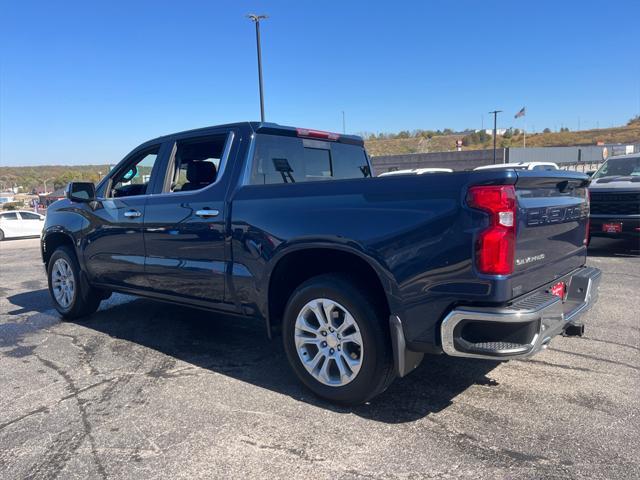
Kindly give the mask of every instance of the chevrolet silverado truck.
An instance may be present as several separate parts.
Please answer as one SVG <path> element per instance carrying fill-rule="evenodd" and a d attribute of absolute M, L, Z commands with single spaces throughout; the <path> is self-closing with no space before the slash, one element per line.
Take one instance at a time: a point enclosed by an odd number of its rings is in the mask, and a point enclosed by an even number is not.
<path fill-rule="evenodd" d="M 528 357 L 544 349 L 556 334 L 581 332 L 580 316 L 595 302 L 601 271 L 585 266 L 588 213 L 587 176 L 576 172 L 496 170 L 455 172 L 432 175 L 403 175 L 375 178 L 361 137 L 262 123 L 244 122 L 178 133 L 146 142 L 127 155 L 99 184 L 75 182 L 68 185 L 66 198 L 49 206 L 41 247 L 53 304 L 63 318 L 72 319 L 92 314 L 113 291 L 264 321 L 268 338 L 281 334 L 287 358 L 295 374 L 314 393 L 336 403 L 359 404 L 384 391 L 395 378 L 409 374 L 422 360 L 425 353 L 498 360 Z"/>
<path fill-rule="evenodd" d="M 591 236 L 620 238 L 621 237 L 640 238 L 640 153 L 621 156 L 611 157 L 593 175 L 589 188 L 591 205 L 590 210 Z"/>

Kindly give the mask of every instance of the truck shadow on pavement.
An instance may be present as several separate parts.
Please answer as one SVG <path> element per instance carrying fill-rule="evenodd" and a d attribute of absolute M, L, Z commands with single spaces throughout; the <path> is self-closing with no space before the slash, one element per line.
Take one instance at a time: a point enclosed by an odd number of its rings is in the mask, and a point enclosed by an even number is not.
<path fill-rule="evenodd" d="M 145 347 L 190 364 L 274 391 L 308 403 L 340 413 L 352 413 L 376 421 L 391 423 L 411 422 L 450 406 L 453 398 L 473 385 L 489 387 L 497 384 L 486 376 L 498 363 L 438 356 L 426 356 L 421 366 L 405 378 L 396 380 L 387 391 L 367 404 L 354 408 L 341 408 L 319 399 L 300 384 L 290 369 L 279 338 L 268 341 L 263 322 L 224 316 L 183 307 L 158 303 L 142 299 L 138 299 L 97 312 L 78 324 Z M 171 377 L 171 371 L 154 370 L 150 375 Z"/>
<path fill-rule="evenodd" d="M 126 355 L 126 349 L 142 347 L 158 352 L 155 364 L 165 366 L 149 368 L 146 374 L 155 378 L 170 378 L 183 374 L 184 366 L 177 367 L 175 362 L 167 362 L 166 356 L 220 374 L 224 375 L 339 413 L 352 413 L 371 420 L 388 423 L 411 422 L 444 409 L 452 403 L 452 399 L 475 384 L 487 389 L 498 384 L 486 376 L 499 363 L 440 356 L 426 356 L 420 367 L 405 378 L 396 380 L 388 390 L 367 404 L 353 408 L 337 406 L 318 398 L 301 385 L 290 369 L 279 338 L 269 341 L 262 322 L 212 313 L 179 306 L 118 295 L 114 295 L 98 312 L 85 319 L 65 323 L 74 330 L 81 330 L 77 340 L 81 342 L 95 335 L 90 329 L 123 341 L 116 351 Z M 5 348 L 15 343 L 16 349 L 30 333 L 60 327 L 57 313 L 52 310 L 47 289 L 13 295 L 7 299 L 19 309 L 8 312 L 9 316 L 21 316 L 24 320 L 12 327 L 17 330 L 5 340 Z"/>

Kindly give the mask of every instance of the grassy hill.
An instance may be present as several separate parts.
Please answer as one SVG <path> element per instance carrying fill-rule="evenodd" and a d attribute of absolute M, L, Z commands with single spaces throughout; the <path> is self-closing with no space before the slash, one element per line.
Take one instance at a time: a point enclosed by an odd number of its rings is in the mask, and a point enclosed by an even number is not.
<path fill-rule="evenodd" d="M 3 191 L 14 186 L 21 186 L 24 192 L 29 193 L 32 191 L 43 192 L 45 182 L 48 191 L 64 187 L 69 182 L 73 180 L 82 181 L 90 181 L 97 182 L 102 176 L 108 172 L 110 167 L 107 165 L 53 165 L 49 166 L 13 167 L 0 167 L 0 191 Z"/>
<path fill-rule="evenodd" d="M 598 142 L 611 143 L 640 143 L 640 119 L 634 119 L 624 126 L 611 128 L 574 131 L 555 132 L 531 134 L 526 134 L 526 143 L 528 147 L 561 146 L 594 145 Z M 372 156 L 417 153 L 423 153 L 455 150 L 457 140 L 465 140 L 467 136 L 459 134 L 439 135 L 429 139 L 422 136 L 412 136 L 408 138 L 398 138 L 370 139 L 365 142 L 368 151 Z M 502 147 L 523 147 L 523 134 L 518 134 L 508 138 L 498 136 L 497 144 Z M 472 144 L 465 142 L 463 149 L 474 149 L 492 148 L 494 142 L 490 136 L 486 141 Z"/>

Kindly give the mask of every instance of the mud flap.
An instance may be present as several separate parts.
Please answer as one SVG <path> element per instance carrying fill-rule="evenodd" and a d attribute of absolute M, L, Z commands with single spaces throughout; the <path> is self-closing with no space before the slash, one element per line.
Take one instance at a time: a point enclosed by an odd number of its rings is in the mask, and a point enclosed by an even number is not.
<path fill-rule="evenodd" d="M 398 377 L 402 378 L 419 366 L 424 356 L 424 352 L 415 352 L 407 349 L 401 320 L 395 315 L 391 315 L 389 320 L 393 353 L 395 370 Z"/>

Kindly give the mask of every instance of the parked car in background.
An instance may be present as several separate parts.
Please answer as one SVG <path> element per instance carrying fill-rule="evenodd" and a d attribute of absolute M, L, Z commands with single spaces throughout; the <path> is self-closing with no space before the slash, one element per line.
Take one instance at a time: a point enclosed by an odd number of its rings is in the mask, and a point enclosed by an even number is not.
<path fill-rule="evenodd" d="M 619 237 L 640 237 L 640 153 L 627 155 L 611 157 L 592 175 L 589 190 L 591 198 L 590 211 L 590 228 L 591 236 Z"/>
<path fill-rule="evenodd" d="M 587 176 L 578 172 L 500 170 L 371 178 L 371 166 L 361 137 L 263 123 L 245 122 L 184 132 L 153 139 L 133 150 L 99 184 L 75 182 L 68 185 L 67 198 L 50 205 L 41 244 L 53 305 L 64 318 L 78 318 L 95 312 L 101 301 L 115 291 L 262 320 L 269 337 L 281 332 L 287 358 L 299 379 L 319 396 L 345 404 L 362 403 L 385 390 L 395 377 L 409 374 L 427 353 L 495 360 L 529 357 L 544 349 L 555 335 L 583 330 L 578 318 L 595 302 L 601 271 L 585 266 L 588 213 Z"/>
<path fill-rule="evenodd" d="M 382 173 L 377 176 L 379 177 L 399 175 L 408 175 L 412 174 L 419 175 L 433 173 L 451 173 L 454 171 L 449 168 L 443 168 L 429 167 L 431 168 L 426 168 L 408 169 L 392 171 Z"/>
<path fill-rule="evenodd" d="M 516 162 L 518 163 L 495 164 L 482 166 L 474 168 L 474 170 L 483 170 L 506 169 L 526 170 L 533 171 L 542 171 L 559 170 L 558 164 L 551 162 Z"/>
<path fill-rule="evenodd" d="M 17 210 L 13 211 L 0 212 L 0 240 L 7 238 L 27 237 L 34 236 L 40 236 L 43 229 L 45 217 L 37 213 L 28 211 Z"/>

